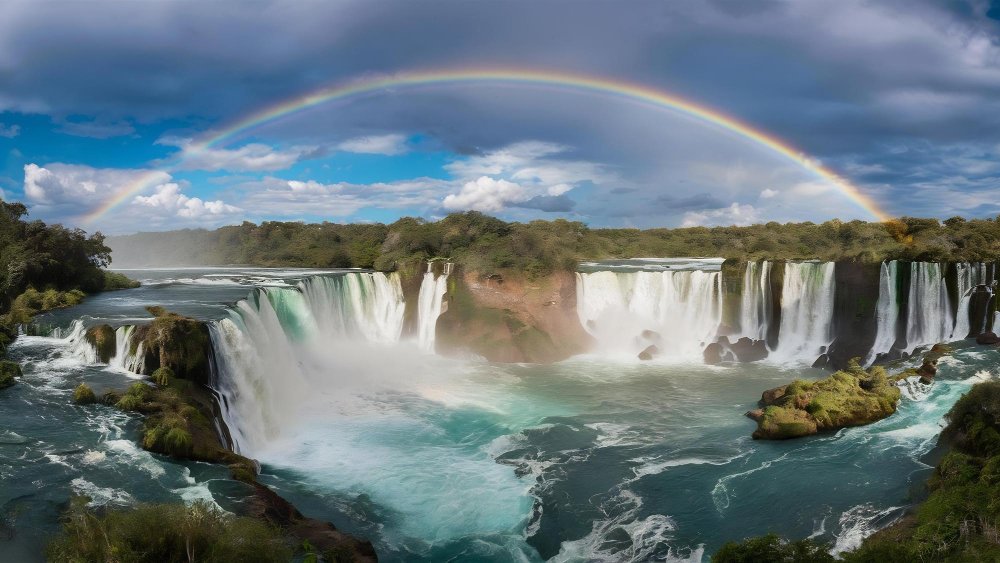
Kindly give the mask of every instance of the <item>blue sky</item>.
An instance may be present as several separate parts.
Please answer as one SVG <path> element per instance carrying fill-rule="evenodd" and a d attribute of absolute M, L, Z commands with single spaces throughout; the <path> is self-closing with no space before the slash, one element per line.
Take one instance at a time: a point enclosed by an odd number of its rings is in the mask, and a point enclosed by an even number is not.
<path fill-rule="evenodd" d="M 844 176 L 893 215 L 993 217 L 1000 213 L 1000 7 L 987 1 L 815 0 L 739 0 L 604 2 L 273 2 L 68 2 L 11 0 L 0 5 L 0 189 L 4 198 L 28 203 L 33 217 L 111 233 L 216 226 L 250 220 L 391 221 L 401 216 L 436 218 L 470 208 L 513 220 L 562 217 L 598 226 L 727 225 L 776 220 L 871 219 L 868 213 L 828 184 L 763 147 L 677 113 L 578 90 L 475 83 L 389 89 L 331 103 L 247 131 L 196 155 L 189 143 L 263 108 L 320 88 L 368 77 L 431 69 L 503 66 L 578 73 L 640 83 L 710 106 L 784 140 Z M 83 221 L 125 185 L 158 169 L 149 185 L 94 222 Z"/>

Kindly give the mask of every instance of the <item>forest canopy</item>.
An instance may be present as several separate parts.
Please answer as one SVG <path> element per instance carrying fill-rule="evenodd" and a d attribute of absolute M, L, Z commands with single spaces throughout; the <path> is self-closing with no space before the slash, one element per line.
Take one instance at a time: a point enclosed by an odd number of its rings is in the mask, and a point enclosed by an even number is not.
<path fill-rule="evenodd" d="M 405 217 L 391 224 L 354 224 L 279 222 L 249 223 L 212 230 L 185 230 L 111 237 L 108 241 L 119 264 L 130 266 L 256 265 L 261 266 L 354 267 L 393 270 L 435 258 L 447 258 L 480 272 L 515 270 L 534 276 L 574 268 L 579 261 L 610 258 L 712 256 L 735 259 L 799 259 L 880 261 L 891 259 L 935 261 L 991 261 L 1000 259 L 1000 219 L 965 219 L 957 217 L 943 221 L 905 217 L 889 223 L 832 220 L 822 223 L 770 223 L 748 226 L 639 229 L 592 229 L 582 223 L 560 219 L 552 221 L 508 222 L 477 212 L 455 213 L 435 222 Z"/>

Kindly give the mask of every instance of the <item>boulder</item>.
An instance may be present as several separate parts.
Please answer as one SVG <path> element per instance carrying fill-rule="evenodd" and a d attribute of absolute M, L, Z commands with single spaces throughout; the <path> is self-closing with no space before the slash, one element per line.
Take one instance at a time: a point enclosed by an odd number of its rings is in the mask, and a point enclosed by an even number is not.
<path fill-rule="evenodd" d="M 730 346 L 730 349 L 735 355 L 740 362 L 754 362 L 766 359 L 769 353 L 766 344 L 765 340 L 753 340 L 743 336 Z"/>
<path fill-rule="evenodd" d="M 976 336 L 976 343 L 980 345 L 993 345 L 1000 344 L 1000 336 L 999 336 L 993 332 L 985 332 Z"/>
<path fill-rule="evenodd" d="M 92 404 L 97 402 L 97 397 L 91 388 L 86 383 L 80 383 L 75 389 L 73 395 L 74 404 L 85 405 Z"/>
<path fill-rule="evenodd" d="M 937 371 L 937 360 L 933 359 L 926 359 L 916 373 L 916 374 L 920 376 L 920 382 L 926 384 L 932 383 Z"/>
<path fill-rule="evenodd" d="M 649 345 L 643 350 L 638 354 L 638 359 L 646 361 L 651 360 L 656 357 L 660 354 L 660 349 L 655 345 Z"/>
<path fill-rule="evenodd" d="M 829 366 L 830 360 L 829 356 L 825 353 L 823 353 L 814 361 L 811 367 L 816 368 L 825 368 Z"/>
<path fill-rule="evenodd" d="M 722 363 L 722 357 L 724 350 L 720 344 L 716 343 L 712 343 L 705 347 L 703 354 L 704 362 L 709 365 L 718 365 Z"/>
<path fill-rule="evenodd" d="M 764 391 L 759 402 L 760 406 L 764 407 L 775 404 L 784 397 L 788 385 L 784 385 L 779 387 L 774 388 Z"/>

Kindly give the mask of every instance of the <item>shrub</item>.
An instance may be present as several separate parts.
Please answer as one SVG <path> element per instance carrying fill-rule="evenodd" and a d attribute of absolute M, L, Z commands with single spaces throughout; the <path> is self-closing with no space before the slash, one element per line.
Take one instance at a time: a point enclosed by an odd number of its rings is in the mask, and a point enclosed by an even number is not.
<path fill-rule="evenodd" d="M 92 404 L 97 402 L 97 397 L 91 388 L 85 383 L 80 383 L 75 389 L 73 395 L 73 399 L 75 403 L 81 405 Z"/>
<path fill-rule="evenodd" d="M 835 561 L 834 557 L 828 553 L 829 546 L 809 540 L 789 542 L 783 540 L 774 533 L 747 539 L 742 542 L 728 542 L 712 556 L 711 563 L 831 563 Z"/>
<path fill-rule="evenodd" d="M 152 381 L 163 387 L 168 386 L 174 375 L 173 371 L 168 367 L 164 366 L 155 370 L 151 376 Z"/>

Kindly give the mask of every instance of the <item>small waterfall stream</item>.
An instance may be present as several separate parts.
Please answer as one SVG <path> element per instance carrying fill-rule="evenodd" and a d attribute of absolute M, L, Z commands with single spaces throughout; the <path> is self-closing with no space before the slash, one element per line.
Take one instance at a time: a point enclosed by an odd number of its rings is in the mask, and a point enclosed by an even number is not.
<path fill-rule="evenodd" d="M 889 353 L 897 338 L 897 329 L 899 314 L 899 307 L 897 293 L 897 282 L 899 265 L 897 261 L 886 262 L 880 265 L 879 294 L 876 310 L 877 334 L 872 348 L 865 360 L 865 365 L 871 364 L 879 354 Z"/>
<path fill-rule="evenodd" d="M 952 313 L 941 263 L 914 262 L 910 264 L 911 275 L 908 305 L 908 325 L 906 331 L 907 349 L 911 351 L 920 346 L 949 340 L 954 328 L 954 317 Z"/>
<path fill-rule="evenodd" d="M 421 284 L 418 299 L 418 342 L 421 349 L 430 352 L 434 351 L 437 318 L 442 314 L 443 297 L 447 291 L 447 281 L 453 266 L 452 262 L 444 264 L 443 271 L 440 275 L 436 275 L 433 270 L 433 263 L 429 262 Z"/>

